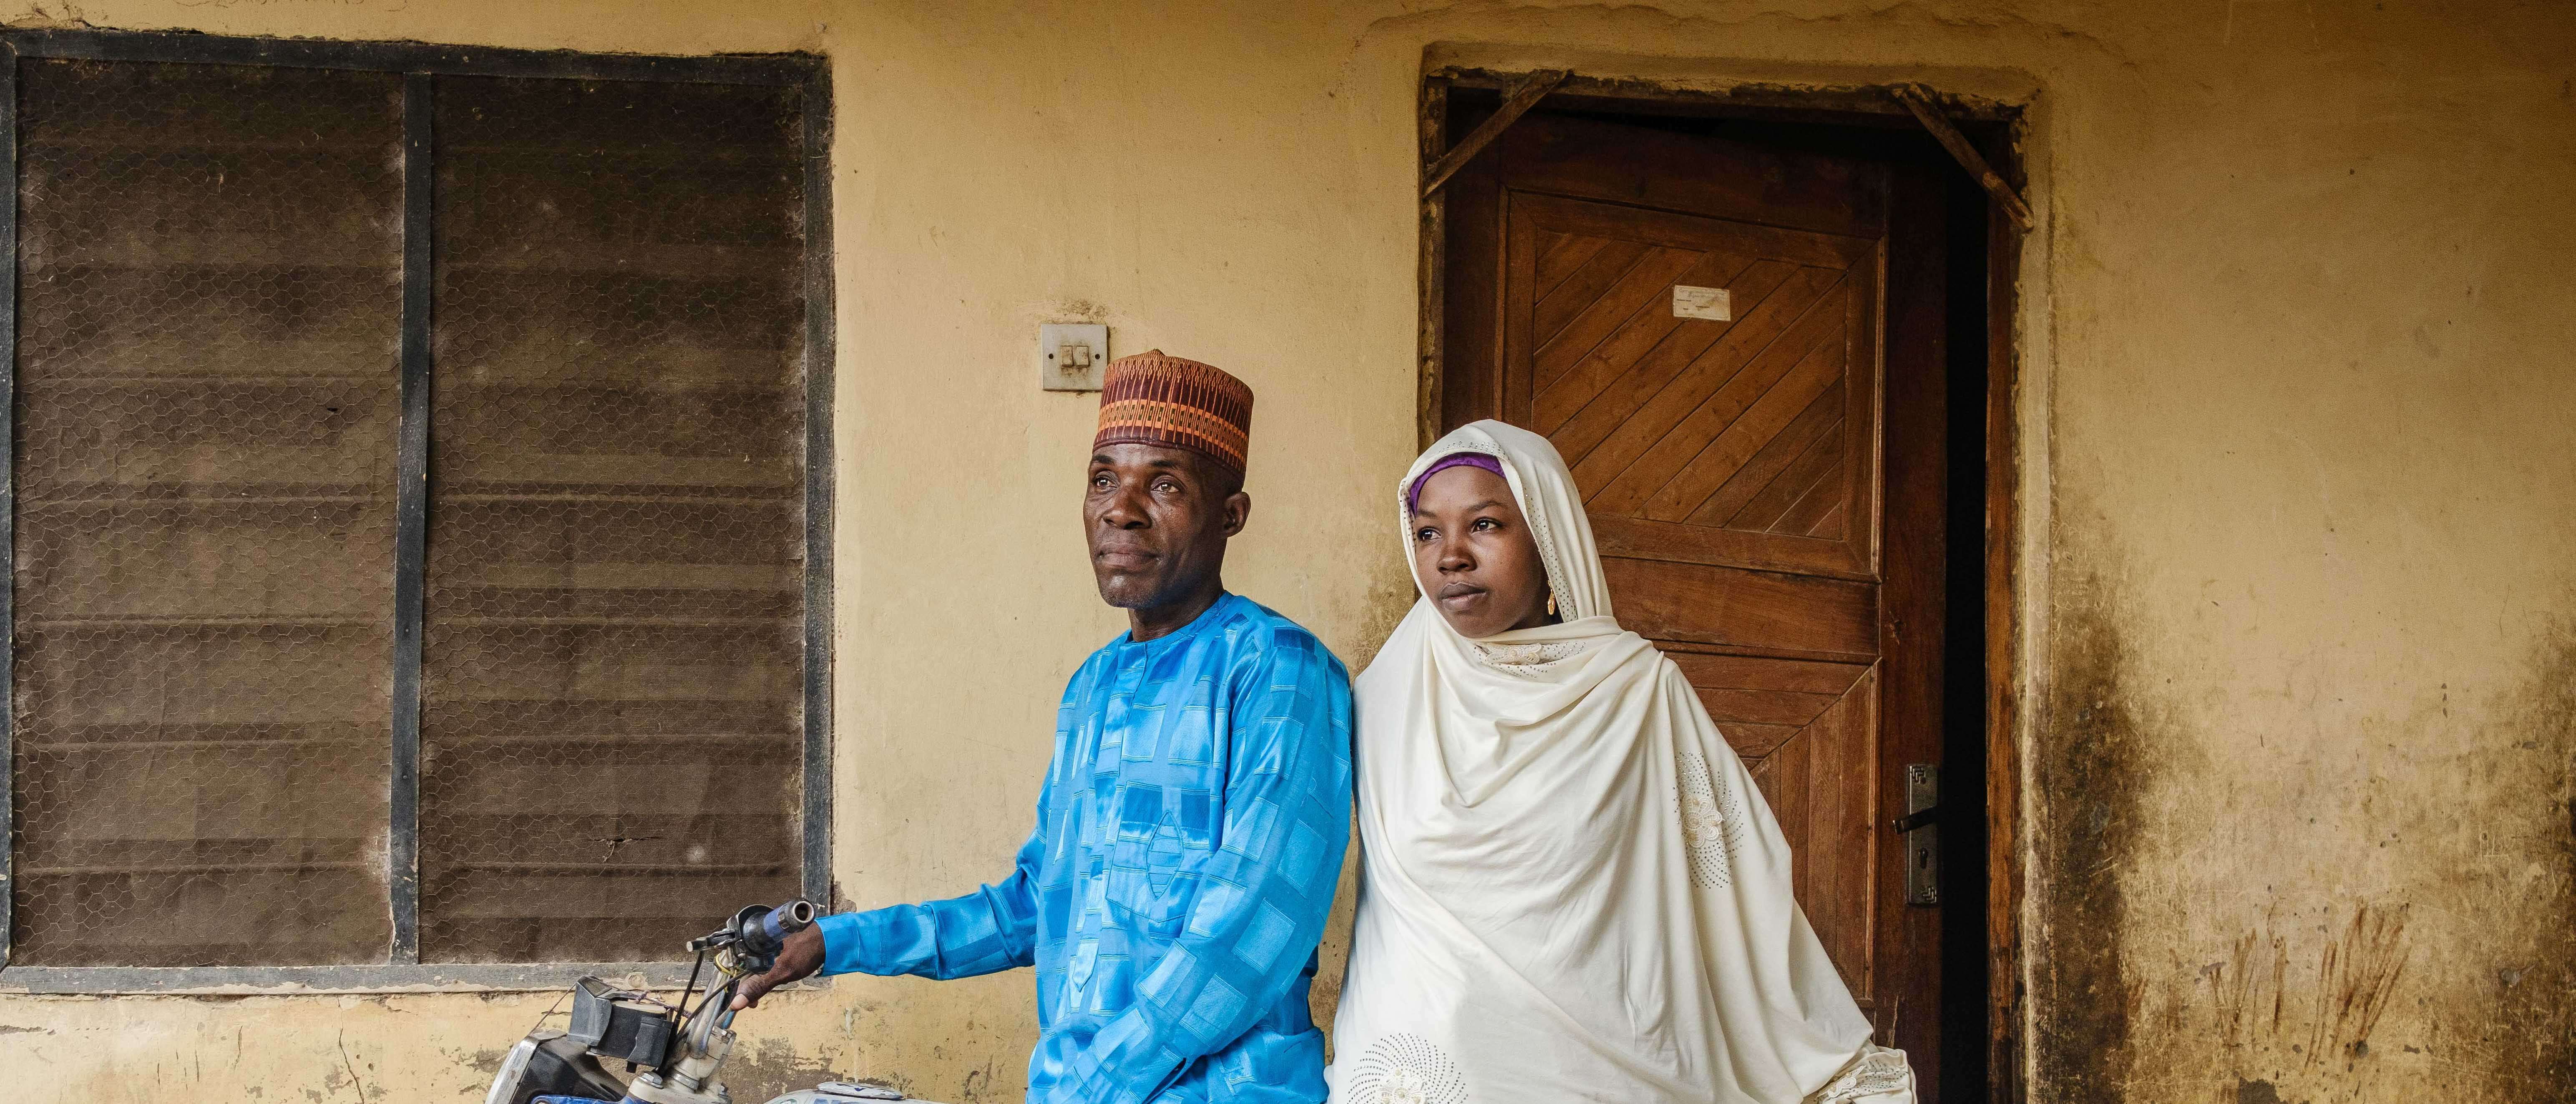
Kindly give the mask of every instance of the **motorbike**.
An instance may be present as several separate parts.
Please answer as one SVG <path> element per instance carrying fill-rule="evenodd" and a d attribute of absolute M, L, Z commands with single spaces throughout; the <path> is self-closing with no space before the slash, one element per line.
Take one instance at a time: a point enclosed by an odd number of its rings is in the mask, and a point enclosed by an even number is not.
<path fill-rule="evenodd" d="M 484 1104 L 732 1104 L 729 1092 L 716 1075 L 734 1043 L 732 999 L 742 979 L 768 971 L 789 936 L 813 924 L 818 911 L 811 902 L 796 898 L 777 906 L 748 905 L 716 930 L 685 945 L 698 959 L 677 1005 L 663 1002 L 644 990 L 620 988 L 596 976 L 582 977 L 573 988 L 569 1023 L 560 1031 L 540 1025 L 510 1049 L 492 1084 Z M 883 1087 L 833 1081 L 773 1098 L 768 1104 L 838 1104 L 906 1100 L 904 1093 Z M 718 977 L 692 1007 L 699 977 L 712 960 Z M 633 1080 L 625 1083 L 608 1071 L 602 1060 L 624 1061 Z"/>

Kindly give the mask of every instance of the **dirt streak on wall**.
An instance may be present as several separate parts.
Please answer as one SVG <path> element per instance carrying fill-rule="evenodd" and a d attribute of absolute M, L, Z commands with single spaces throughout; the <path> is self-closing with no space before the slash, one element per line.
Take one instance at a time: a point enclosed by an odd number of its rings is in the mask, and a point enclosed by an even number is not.
<path fill-rule="evenodd" d="M 2064 514 L 2086 530 L 2060 545 L 2083 569 L 2058 574 L 2050 697 L 2034 765 L 2042 810 L 2034 884 L 2043 925 L 2035 945 L 2035 1049 L 2042 1086 L 2066 1099 L 2183 1100 L 2260 1104 L 2427 1100 L 2512 1104 L 2563 1100 L 2576 1066 L 2576 752 L 2576 617 L 2546 622 L 2526 663 L 2479 694 L 2436 684 L 2428 702 L 2398 722 L 2363 722 L 2361 739 L 2318 747 L 2323 756 L 2367 758 L 2369 734 L 2402 734 L 2427 766 L 2347 774 L 2319 763 L 2305 768 L 2351 786 L 2334 801 L 2273 798 L 2302 825 L 2263 841 L 2236 840 L 2228 820 L 2175 798 L 2225 789 L 2236 768 L 2210 747 L 2281 739 L 2196 713 L 2177 693 L 2197 663 L 2156 628 L 2155 603 L 2139 601 L 2100 513 L 2078 507 Z M 2300 882 L 2283 873 L 2282 854 L 2317 854 L 2344 865 L 2340 878 Z M 2333 851 L 2370 851 L 2388 863 Z"/>
<path fill-rule="evenodd" d="M 2133 688 L 2135 659 L 2123 634 L 2126 610 L 2102 566 L 2077 578 L 2060 575 L 2045 731 L 2033 754 L 2032 777 L 2039 792 L 2049 795 L 2032 830 L 2038 849 L 2032 878 L 2044 921 L 2034 948 L 2037 982 L 2031 995 L 2038 1028 L 2032 1047 L 2044 1082 L 2082 1098 L 2111 1099 L 2125 1082 L 2136 1056 L 2132 1044 L 2140 982 L 2129 974 L 2122 956 L 2132 845 L 2141 830 L 2140 789 L 2156 763 L 2154 726 L 2166 723 Z"/>
<path fill-rule="evenodd" d="M 2512 910 L 2536 937 L 2530 964 L 2501 967 L 2494 978 L 2501 992 L 2489 1020 L 2494 1034 L 2508 1041 L 2527 1040 L 2528 1052 L 2505 1051 L 2500 1055 L 2531 1091 L 2563 1090 L 2576 1084 L 2576 591 L 2560 602 L 2563 611 L 2535 647 L 2524 685 L 2510 700 L 2510 733 L 2523 737 L 2515 747 L 2537 753 L 2529 757 L 2542 780 L 2554 771 L 2556 786 L 2534 786 L 2529 851 L 2543 862 L 2529 905 Z M 2524 841 L 2508 838 L 2501 845 L 2509 850 L 2524 846 Z"/>
<path fill-rule="evenodd" d="M 2440 687 L 2430 707 L 2389 728 L 2433 743 L 2459 738 L 2463 775 L 2442 787 L 2438 807 L 2419 813 L 2377 791 L 2407 786 L 2406 777 L 2368 785 L 2355 797 L 2372 849 L 2407 855 L 2382 877 L 2362 870 L 2332 892 L 2267 887 L 2256 915 L 2236 903 L 2212 909 L 2207 922 L 2129 942 L 2147 974 L 2146 1033 L 2134 1053 L 2178 1054 L 2216 1074 L 2206 1084 L 2218 1100 L 2335 1102 L 2409 1099 L 2438 1088 L 2445 1100 L 2515 1103 L 2562 1100 L 2576 1070 L 2576 971 L 2567 955 L 2576 929 L 2576 815 L 2569 781 L 2576 758 L 2576 668 L 2564 619 L 2543 634 L 2533 663 L 2499 682 L 2487 709 L 2470 709 L 2466 694 L 2447 708 L 2466 731 L 2443 724 Z M 2190 1084 L 2171 1066 L 2129 1070 L 2130 1098 L 2155 1098 Z M 2232 944 L 2214 947 L 2205 933 L 2242 925 Z"/>
<path fill-rule="evenodd" d="M 2403 715 L 2347 714 L 2333 700 L 2293 693 L 2279 710 L 2245 708 L 2213 668 L 2225 645 L 2200 637 L 2157 563 L 2141 567 L 2121 523 L 2074 491 L 2061 503 L 2049 692 L 2032 764 L 2038 793 L 2034 1012 L 2039 1085 L 2063 1099 L 2333 1104 L 2430 1099 L 2506 1104 L 2564 1100 L 2576 1059 L 2576 675 L 2576 614 L 2540 617 L 2523 662 L 2499 671 L 2463 668 L 2432 680 Z M 2079 462 L 2068 472 L 2080 488 L 2099 470 Z M 2576 611 L 2576 594 L 2561 594 L 2554 608 Z"/>

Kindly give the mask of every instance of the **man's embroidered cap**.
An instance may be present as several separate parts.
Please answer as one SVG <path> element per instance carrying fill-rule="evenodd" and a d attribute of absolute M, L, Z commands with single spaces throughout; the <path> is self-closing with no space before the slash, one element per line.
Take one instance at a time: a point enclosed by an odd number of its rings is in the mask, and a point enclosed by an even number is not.
<path fill-rule="evenodd" d="M 1217 367 L 1152 351 L 1113 360 L 1106 366 L 1095 449 L 1112 443 L 1135 443 L 1191 449 L 1239 473 L 1245 471 L 1253 393 L 1248 384 Z"/>

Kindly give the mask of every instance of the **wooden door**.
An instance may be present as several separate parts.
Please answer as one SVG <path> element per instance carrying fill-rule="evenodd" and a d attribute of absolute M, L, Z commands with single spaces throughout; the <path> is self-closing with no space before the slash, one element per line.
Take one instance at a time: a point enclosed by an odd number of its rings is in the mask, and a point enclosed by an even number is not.
<path fill-rule="evenodd" d="M 1831 957 L 1886 1043 L 1909 1050 L 1927 1101 L 1938 1093 L 1939 911 L 1906 902 L 1903 849 L 1888 822 L 1902 812 L 1907 764 L 1938 764 L 1943 534 L 1942 205 L 1915 175 L 1872 161 L 1736 143 L 1696 134 L 1540 113 L 1526 118 L 1449 186 L 1441 411 L 1448 426 L 1490 416 L 1546 434 L 1561 451 L 1585 497 L 1621 621 L 1672 656 L 1762 787 L 1794 850 L 1795 891 Z"/>

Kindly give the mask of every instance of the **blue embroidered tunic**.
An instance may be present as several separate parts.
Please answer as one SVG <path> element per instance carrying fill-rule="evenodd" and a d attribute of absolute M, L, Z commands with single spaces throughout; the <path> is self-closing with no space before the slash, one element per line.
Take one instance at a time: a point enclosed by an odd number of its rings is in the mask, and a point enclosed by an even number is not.
<path fill-rule="evenodd" d="M 1059 710 L 1054 759 L 1037 806 L 1037 824 L 1009 876 L 961 898 L 824 917 L 825 973 L 913 974 L 947 980 L 1035 964 L 1040 1034 L 1028 1071 L 1030 1104 L 1291 1104 L 1324 1101 L 1323 1038 L 1311 1021 L 1307 995 L 1346 846 L 1351 795 L 1351 703 L 1347 671 L 1308 631 L 1256 603 L 1230 593 L 1185 627 L 1141 644 L 1122 635 L 1092 655 L 1071 679 Z"/>

